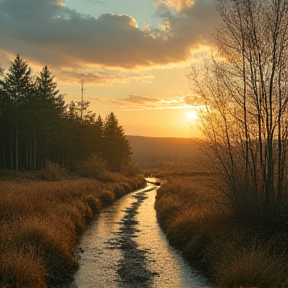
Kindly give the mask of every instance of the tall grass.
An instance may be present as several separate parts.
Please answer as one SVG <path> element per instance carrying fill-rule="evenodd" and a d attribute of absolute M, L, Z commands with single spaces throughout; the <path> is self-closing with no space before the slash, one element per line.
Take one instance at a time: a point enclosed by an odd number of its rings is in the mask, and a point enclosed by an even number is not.
<path fill-rule="evenodd" d="M 177 178 L 170 177 L 168 182 L 158 190 L 155 206 L 158 220 L 165 231 L 170 242 L 184 252 L 185 257 L 211 279 L 213 287 L 226 288 L 235 287 L 281 288 L 288 287 L 288 250 L 287 238 L 288 234 L 281 231 L 272 235 L 265 230 L 255 229 L 254 225 L 243 225 L 243 221 L 239 221 L 225 196 L 215 184 L 219 180 L 210 173 L 192 174 L 187 173 L 185 177 L 178 176 Z"/>
<path fill-rule="evenodd" d="M 144 181 L 138 178 L 129 179 L 117 174 L 115 179 L 111 174 L 105 183 L 94 179 L 65 180 L 52 182 L 19 180 L 15 181 L 0 180 L 0 189 L 1 193 L 0 204 L 0 287 L 42 287 L 50 287 L 71 282 L 78 265 L 73 254 L 73 250 L 78 236 L 86 225 L 103 206 L 111 204 L 115 199 L 130 191 L 144 185 Z"/>

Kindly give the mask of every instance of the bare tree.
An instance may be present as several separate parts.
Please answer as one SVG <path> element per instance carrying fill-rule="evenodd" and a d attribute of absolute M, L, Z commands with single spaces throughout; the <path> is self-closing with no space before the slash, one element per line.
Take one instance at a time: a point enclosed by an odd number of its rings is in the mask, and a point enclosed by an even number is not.
<path fill-rule="evenodd" d="M 216 37 L 219 53 L 203 66 L 200 72 L 194 67 L 190 75 L 192 88 L 206 100 L 207 109 L 203 122 L 204 131 L 220 164 L 219 171 L 230 189 L 230 198 L 235 208 L 241 210 L 243 206 L 251 204 L 258 214 L 267 216 L 274 221 L 280 216 L 284 203 L 283 193 L 288 189 L 287 182 L 288 178 L 286 157 L 287 151 L 287 109 L 288 95 L 287 91 L 288 61 L 288 0 L 215 0 L 224 24 L 217 30 Z"/>

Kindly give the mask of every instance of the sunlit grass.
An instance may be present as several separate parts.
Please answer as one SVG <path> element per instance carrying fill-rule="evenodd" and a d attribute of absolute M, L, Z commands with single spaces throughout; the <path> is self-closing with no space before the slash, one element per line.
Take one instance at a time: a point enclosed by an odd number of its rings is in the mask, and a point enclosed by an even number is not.
<path fill-rule="evenodd" d="M 73 254 L 73 250 L 78 236 L 86 225 L 102 207 L 110 204 L 117 198 L 130 191 L 144 185 L 144 181 L 137 179 L 129 179 L 122 176 L 109 174 L 103 182 L 91 179 L 66 180 L 50 182 L 44 181 L 16 180 L 0 180 L 0 188 L 1 192 L 0 205 L 0 287 L 43 287 L 47 284 L 52 287 L 61 284 L 70 282 L 73 278 L 74 273 L 78 269 L 78 265 Z"/>
<path fill-rule="evenodd" d="M 227 200 L 220 191 L 216 175 L 208 173 L 187 173 L 175 177 L 168 175 L 169 181 L 158 190 L 155 206 L 158 220 L 165 231 L 170 242 L 184 252 L 184 256 L 196 267 L 198 268 L 210 278 L 214 287 L 224 288 L 229 287 L 252 287 L 265 288 L 288 287 L 288 253 L 286 241 L 288 235 L 279 233 L 272 236 L 258 230 L 254 230 L 253 226 L 246 226 L 238 222 L 228 204 Z"/>

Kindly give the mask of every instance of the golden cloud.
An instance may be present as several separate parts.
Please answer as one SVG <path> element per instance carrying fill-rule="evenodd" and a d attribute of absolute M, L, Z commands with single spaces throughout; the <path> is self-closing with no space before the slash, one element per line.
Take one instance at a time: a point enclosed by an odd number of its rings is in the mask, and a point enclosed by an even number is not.
<path fill-rule="evenodd" d="M 156 9 L 160 9 L 158 8 L 162 5 L 164 5 L 171 8 L 176 8 L 177 11 L 180 11 L 184 9 L 185 8 L 191 8 L 195 3 L 195 1 L 191 0 L 161 0 L 155 5 Z"/>

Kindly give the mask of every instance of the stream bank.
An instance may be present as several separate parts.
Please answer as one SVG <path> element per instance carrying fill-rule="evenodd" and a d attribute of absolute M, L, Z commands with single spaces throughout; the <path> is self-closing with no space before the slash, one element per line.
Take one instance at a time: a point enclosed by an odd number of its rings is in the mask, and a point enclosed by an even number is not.
<path fill-rule="evenodd" d="M 75 282 L 69 287 L 80 288 L 89 287 L 128 288 L 137 287 L 141 288 L 182 287 L 209 287 L 207 280 L 190 267 L 188 263 L 182 258 L 181 253 L 170 246 L 164 234 L 157 223 L 154 207 L 155 198 L 158 187 L 152 184 L 148 184 L 146 188 L 131 193 L 123 197 L 117 201 L 111 206 L 104 209 L 100 212 L 99 217 L 84 233 L 80 240 L 79 247 L 79 260 L 80 268 L 75 277 Z"/>

